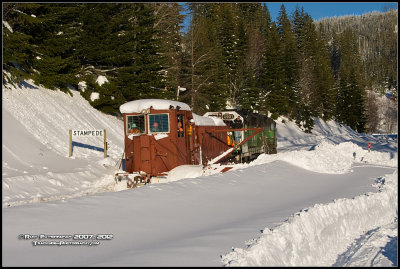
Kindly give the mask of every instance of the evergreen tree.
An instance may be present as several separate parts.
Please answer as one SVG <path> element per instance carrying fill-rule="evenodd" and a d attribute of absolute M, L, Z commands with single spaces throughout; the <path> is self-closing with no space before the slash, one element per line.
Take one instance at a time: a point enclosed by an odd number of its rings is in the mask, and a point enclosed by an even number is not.
<path fill-rule="evenodd" d="M 77 37 L 80 29 L 79 24 L 79 18 L 80 4 L 48 4 L 45 9 L 47 13 L 41 14 L 42 20 L 41 24 L 44 29 L 40 32 L 46 33 L 39 36 L 35 35 L 36 40 L 40 40 L 40 45 L 38 45 L 36 51 L 39 55 L 34 60 L 35 69 L 39 72 L 34 76 L 35 82 L 43 85 L 51 89 L 58 88 L 64 91 L 69 91 L 68 86 L 77 85 L 78 81 L 76 76 L 79 70 L 79 62 L 76 50 Z"/>
<path fill-rule="evenodd" d="M 187 87 L 187 91 L 182 94 L 182 101 L 188 103 L 195 113 L 202 114 L 206 111 L 220 109 L 222 106 L 222 102 L 218 102 L 218 98 L 219 92 L 214 85 L 216 74 L 215 70 L 218 65 L 215 61 L 215 28 L 211 27 L 213 20 L 213 4 L 201 3 L 190 3 L 188 7 L 191 14 L 191 22 L 188 32 L 184 37 L 183 57 L 182 58 L 183 67 L 181 73 L 182 80 Z"/>
<path fill-rule="evenodd" d="M 333 83 L 332 73 L 330 69 L 329 55 L 324 45 L 322 37 L 317 34 L 312 18 L 301 8 L 297 7 L 293 15 L 294 32 L 296 37 L 299 54 L 299 93 L 300 101 L 296 107 L 297 113 L 296 118 L 296 122 L 300 124 L 305 128 L 307 132 L 311 132 L 314 123 L 312 117 L 322 117 L 325 119 L 332 117 L 334 104 Z"/>
<path fill-rule="evenodd" d="M 216 86 L 222 94 L 225 91 L 225 95 L 230 103 L 234 103 L 235 87 L 234 82 L 234 77 L 237 64 L 237 38 L 235 28 L 234 15 L 234 11 L 231 4 L 224 3 L 219 5 L 216 10 L 215 19 L 217 30 L 217 42 L 215 52 L 220 52 L 216 56 L 216 63 L 218 63 L 218 67 L 216 69 L 217 73 L 216 82 Z M 224 97 L 220 96 L 221 100 Z"/>
<path fill-rule="evenodd" d="M 340 38 L 340 56 L 341 60 L 339 72 L 339 85 L 337 101 L 337 108 L 336 112 L 338 121 L 345 124 L 359 132 L 364 132 L 365 130 L 366 119 L 365 112 L 365 86 L 363 82 L 362 68 L 360 56 L 359 56 L 357 40 L 353 32 L 349 27 L 342 34 Z"/>
<path fill-rule="evenodd" d="M 127 63 L 117 71 L 118 82 L 116 82 L 117 87 L 121 89 L 122 93 L 127 101 L 145 98 L 162 98 L 165 94 L 165 85 L 163 82 L 163 75 L 161 71 L 163 68 L 158 54 L 159 50 L 159 40 L 154 38 L 154 27 L 148 27 L 154 25 L 154 13 L 148 4 L 132 4 L 133 16 L 130 17 L 132 30 L 127 38 L 132 44 L 132 51 L 127 59 Z M 120 46 L 126 47 L 126 44 Z"/>
<path fill-rule="evenodd" d="M 248 52 L 248 36 L 246 30 L 246 24 L 243 18 L 239 18 L 238 20 L 236 33 L 237 37 L 236 51 L 236 62 L 231 79 L 231 90 L 232 88 L 230 99 L 235 107 L 242 107 L 240 95 L 244 93 L 249 88 L 250 80 L 253 74 L 249 72 L 249 68 L 248 63 L 246 60 L 246 56 Z"/>
<path fill-rule="evenodd" d="M 267 7 L 259 3 L 241 3 L 236 5 L 239 14 L 238 35 L 238 39 L 240 43 L 238 45 L 238 51 L 241 53 L 238 61 L 239 65 L 235 77 L 241 84 L 237 83 L 239 91 L 236 100 L 240 107 L 251 110 L 259 109 L 261 105 L 260 94 L 260 85 L 259 81 L 262 74 L 263 60 L 267 38 L 271 22 L 270 15 Z"/>
<path fill-rule="evenodd" d="M 79 64 L 74 49 L 77 23 L 75 15 L 79 9 L 76 4 L 71 5 L 65 4 L 28 4 L 22 3 L 18 4 L 9 4 L 7 13 L 7 17 L 16 33 L 6 34 L 5 39 L 6 43 L 5 48 L 5 53 L 6 65 L 11 66 L 10 62 L 19 67 L 19 75 L 23 75 L 20 70 L 25 70 L 25 77 L 32 77 L 36 83 L 41 84 L 51 89 L 60 88 L 61 90 L 68 91 L 67 86 L 76 84 L 76 76 Z M 12 50 L 13 46 L 19 47 Z"/>
<path fill-rule="evenodd" d="M 181 71 L 180 62 L 182 50 L 182 35 L 181 31 L 184 15 L 182 15 L 183 9 L 182 5 L 175 3 L 152 3 L 155 18 L 154 27 L 156 34 L 155 38 L 160 40 L 160 50 L 159 55 L 163 56 L 161 59 L 163 67 L 164 77 L 164 81 L 166 89 L 166 97 L 169 99 L 175 99 L 175 97 L 178 86 L 181 86 L 179 75 Z"/>
<path fill-rule="evenodd" d="M 19 79 L 26 79 L 30 77 L 30 72 L 32 71 L 33 51 L 33 47 L 31 43 L 32 37 L 24 33 L 20 32 L 12 32 L 3 25 L 3 70 L 9 71 L 14 79 L 18 79 L 17 81 L 19 84 Z"/>
<path fill-rule="evenodd" d="M 135 51 L 135 44 L 133 38 L 133 22 L 134 12 L 131 4 L 95 4 L 89 3 L 83 5 L 81 13 L 82 29 L 79 41 L 79 52 L 82 69 L 81 70 L 80 79 L 86 81 L 87 89 L 80 93 L 96 108 L 107 113 L 118 113 L 119 105 L 129 100 L 123 91 L 124 87 L 119 87 L 119 72 L 124 68 L 130 65 Z M 99 76 L 105 76 L 108 81 L 100 86 L 96 81 Z M 92 101 L 90 97 L 92 93 L 99 93 L 99 99 Z"/>
<path fill-rule="evenodd" d="M 278 32 L 280 36 L 280 40 L 282 52 L 282 66 L 284 70 L 284 96 L 288 96 L 287 105 L 288 107 L 283 110 L 288 111 L 292 116 L 296 114 L 296 109 L 295 109 L 299 102 L 298 81 L 298 68 L 299 70 L 298 61 L 298 54 L 296 41 L 295 36 L 292 30 L 292 26 L 290 21 L 286 13 L 284 5 L 282 5 L 278 18 Z"/>
<path fill-rule="evenodd" d="M 271 116 L 276 119 L 280 115 L 285 115 L 288 111 L 288 96 L 284 94 L 284 70 L 282 64 L 282 52 L 280 46 L 280 40 L 276 25 L 273 21 L 269 34 L 268 33 L 269 38 L 265 50 L 265 54 L 263 68 L 264 71 L 261 77 L 260 83 L 261 92 L 260 97 L 262 101 L 258 110 L 264 113 L 268 111 L 274 114 Z"/>
<path fill-rule="evenodd" d="M 327 46 L 327 42 L 319 35 L 316 42 L 318 42 L 317 45 L 318 50 L 316 55 L 314 71 L 316 75 L 317 83 L 317 92 L 318 112 L 318 116 L 322 117 L 325 120 L 329 120 L 333 117 L 335 109 L 335 100 L 334 81 L 334 77 L 333 72 L 331 68 L 330 57 L 329 52 Z"/>
<path fill-rule="evenodd" d="M 38 30 L 42 20 L 33 14 L 39 14 L 40 4 L 5 3 L 3 6 L 3 27 L 3 69 L 9 71 L 14 79 L 19 83 L 21 79 L 26 79 L 31 78 L 34 68 L 33 62 L 36 56 L 35 49 L 36 46 L 34 41 L 33 34 Z M 11 27 L 9 28 L 4 26 L 6 22 Z"/>
<path fill-rule="evenodd" d="M 82 12 L 82 22 L 83 22 L 79 53 L 82 65 L 81 77 L 88 82 L 93 81 L 99 75 L 105 76 L 109 82 L 99 86 L 93 86 L 93 83 L 88 83 L 88 92 L 84 94 L 85 98 L 89 98 L 89 92 L 99 92 L 100 98 L 93 102 L 94 106 L 104 111 L 118 110 L 118 106 L 127 101 L 145 98 L 163 98 L 168 96 L 165 86 L 165 74 L 162 70 L 165 58 L 160 47 L 161 40 L 157 38 L 157 31 L 154 26 L 155 21 L 154 10 L 150 4 L 133 3 L 127 4 L 94 4 L 90 3 L 84 5 Z"/>

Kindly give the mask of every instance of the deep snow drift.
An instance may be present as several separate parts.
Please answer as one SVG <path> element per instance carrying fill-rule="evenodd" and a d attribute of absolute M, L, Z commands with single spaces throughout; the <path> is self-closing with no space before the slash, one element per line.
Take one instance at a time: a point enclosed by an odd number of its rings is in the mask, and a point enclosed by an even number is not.
<path fill-rule="evenodd" d="M 123 124 L 121 120 L 96 111 L 75 90 L 72 97 L 58 91 L 51 91 L 24 81 L 19 89 L 3 84 L 2 108 L 3 142 L 2 156 L 3 224 L 3 265 L 54 266 L 185 266 L 257 265 L 274 266 L 284 265 L 309 266 L 393 266 L 397 265 L 397 179 L 397 139 L 360 134 L 333 121 L 325 122 L 318 119 L 312 134 L 305 134 L 293 123 L 281 118 L 277 120 L 278 140 L 278 155 L 261 155 L 252 163 L 235 165 L 226 173 L 219 173 L 225 166 L 213 165 L 202 171 L 197 167 L 182 167 L 171 172 L 163 183 L 147 185 L 136 189 L 126 189 L 124 182 L 116 184 L 113 177 L 123 151 Z M 100 244 L 90 246 L 38 245 L 37 241 L 47 242 L 59 240 L 18 239 L 20 234 L 41 235 L 101 234 L 113 234 L 113 240 L 97 240 Z M 75 144 L 72 158 L 68 158 L 68 129 L 106 129 L 109 145 L 108 158 L 103 159 L 103 152 L 93 150 L 88 147 L 102 148 L 102 137 L 76 138 L 76 142 L 87 145 L 83 148 Z M 367 149 L 368 142 L 372 144 L 371 151 Z M 74 240 L 86 243 L 94 240 Z"/>
<path fill-rule="evenodd" d="M 338 199 L 328 204 L 317 204 L 298 213 L 290 218 L 284 223 L 273 229 L 266 228 L 263 232 L 262 236 L 249 246 L 246 250 L 236 249 L 223 257 L 224 264 L 235 266 L 324 266 L 333 265 L 337 259 L 337 253 L 343 253 L 353 240 L 373 229 L 390 224 L 394 226 L 393 220 L 397 218 L 398 198 L 397 171 L 393 174 L 385 176 L 385 186 L 380 186 L 380 191 L 376 193 L 370 193 L 350 199 Z M 391 228 L 392 237 L 398 233 L 393 233 Z"/>
<path fill-rule="evenodd" d="M 113 189 L 113 176 L 114 169 L 109 170 L 109 166 L 114 166 L 122 155 L 123 149 L 123 122 L 117 118 L 106 115 L 94 109 L 77 91 L 73 91 L 73 97 L 59 91 L 52 91 L 24 81 L 19 89 L 9 85 L 3 86 L 2 97 L 2 173 L 3 207 L 21 204 L 34 201 L 44 201 L 84 195 L 90 193 Z M 105 160 L 102 152 L 92 150 L 88 147 L 103 148 L 103 137 L 73 137 L 73 141 L 84 145 L 86 147 L 73 146 L 73 156 L 69 158 L 69 129 L 80 130 L 106 129 L 109 146 L 108 153 L 109 157 Z"/>

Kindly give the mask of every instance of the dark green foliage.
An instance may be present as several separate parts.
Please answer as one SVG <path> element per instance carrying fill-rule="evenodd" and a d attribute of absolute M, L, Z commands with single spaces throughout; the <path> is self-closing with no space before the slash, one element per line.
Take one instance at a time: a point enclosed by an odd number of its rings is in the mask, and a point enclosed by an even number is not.
<path fill-rule="evenodd" d="M 29 74 L 33 71 L 31 70 L 33 58 L 33 51 L 32 53 L 33 48 L 30 44 L 31 37 L 23 33 L 15 32 L 11 34 L 3 25 L 3 69 L 10 71 L 13 76 L 20 79 L 29 78 Z"/>
<path fill-rule="evenodd" d="M 152 8 L 153 6 L 155 19 L 154 25 L 156 39 L 159 39 L 159 46 L 160 50 L 159 55 L 163 55 L 160 60 L 161 64 L 163 67 L 163 79 L 166 91 L 165 94 L 165 98 L 170 99 L 175 99 L 178 86 L 181 86 L 180 75 L 182 69 L 180 61 L 182 57 L 182 35 L 181 31 L 183 27 L 182 24 L 184 20 L 183 10 L 183 6 L 178 3 L 151 3 Z"/>
<path fill-rule="evenodd" d="M 3 20 L 9 24 L 12 30 L 12 33 L 3 23 L 3 69 L 9 71 L 16 80 L 29 78 L 31 77 L 34 55 L 34 49 L 33 38 L 30 31 L 26 28 L 33 29 L 41 22 L 36 18 L 20 11 L 23 10 L 29 12 L 28 7 L 33 10 L 38 8 L 38 4 L 26 4 L 26 8 L 23 4 L 9 3 L 3 4 Z"/>
<path fill-rule="evenodd" d="M 96 78 L 93 76 L 87 78 L 87 89 L 81 92 L 81 94 L 85 99 L 89 100 L 90 104 L 97 109 L 105 113 L 115 115 L 119 115 L 119 106 L 124 103 L 124 98 L 121 93 L 117 88 L 114 83 L 110 83 L 106 82 L 100 86 L 95 80 Z M 91 93 L 99 93 L 99 99 L 91 100 Z"/>
<path fill-rule="evenodd" d="M 335 106 L 334 76 L 331 68 L 330 55 L 325 40 L 319 35 L 317 39 L 317 47 L 318 49 L 315 58 L 315 64 L 314 71 L 316 75 L 317 84 L 316 87 L 317 96 L 316 101 L 314 105 L 318 108 L 317 111 L 317 115 L 321 117 L 325 120 L 330 120 L 334 116 Z"/>
<path fill-rule="evenodd" d="M 295 116 L 295 107 L 297 106 L 299 98 L 299 94 L 297 85 L 299 80 L 298 76 L 299 68 L 299 52 L 297 48 L 296 39 L 293 31 L 292 30 L 292 24 L 287 16 L 286 11 L 283 5 L 282 6 L 278 18 L 278 27 L 277 29 L 279 34 L 281 45 L 280 45 L 282 52 L 282 63 L 284 75 L 284 90 L 282 94 L 286 98 L 287 108 L 284 109 L 286 115 Z"/>
<path fill-rule="evenodd" d="M 120 105 L 128 101 L 145 98 L 157 98 L 174 99 L 188 103 L 196 114 L 226 109 L 227 105 L 272 114 L 274 118 L 285 116 L 293 120 L 307 132 L 311 132 L 314 124 L 313 117 L 321 117 L 326 120 L 335 119 L 359 131 L 374 125 L 367 123 L 366 115 L 372 119 L 371 113 L 365 113 L 365 88 L 378 84 L 397 90 L 397 38 L 394 34 L 393 14 L 379 17 L 378 41 L 370 41 L 367 34 L 359 24 L 349 23 L 355 31 L 346 30 L 342 19 L 333 27 L 325 21 L 315 22 L 300 6 L 289 17 L 283 4 L 275 23 L 271 19 L 267 5 L 260 3 L 186 3 L 191 17 L 188 33 L 181 33 L 183 18 L 183 5 L 176 3 L 8 3 L 3 5 L 3 19 L 12 27 L 12 33 L 3 23 L 3 70 L 10 72 L 15 80 L 33 78 L 35 82 L 52 89 L 58 88 L 68 92 L 70 87 L 77 87 L 78 82 L 86 81 L 88 87 L 80 93 L 96 108 L 106 113 L 117 115 Z M 108 81 L 100 86 L 95 80 L 101 75 L 106 77 Z M 100 97 L 92 102 L 91 93 L 98 93 Z M 176 92 L 179 86 L 188 89 L 183 92 Z M 368 24 L 368 20 L 362 16 L 362 21 Z"/>
<path fill-rule="evenodd" d="M 120 68 L 117 73 L 118 79 L 117 85 L 127 101 L 145 98 L 163 98 L 165 86 L 162 81 L 162 67 L 157 53 L 159 44 L 158 43 L 159 41 L 154 38 L 154 31 L 152 27 L 148 27 L 148 25 L 153 25 L 154 21 L 153 10 L 145 4 L 135 5 L 136 23 L 134 23 L 134 27 L 131 38 L 133 49 L 132 54 L 127 57 L 130 61 L 129 65 Z"/>
<path fill-rule="evenodd" d="M 283 60 L 282 51 L 280 45 L 280 40 L 275 23 L 273 23 L 269 34 L 269 38 L 265 49 L 263 66 L 263 70 L 260 81 L 261 94 L 260 98 L 264 101 L 260 107 L 260 111 L 265 112 L 269 111 L 272 113 L 277 113 L 280 115 L 287 115 L 288 111 L 289 97 L 286 93 L 285 84 L 285 77 L 284 68 L 282 64 Z"/>
<path fill-rule="evenodd" d="M 360 132 L 364 132 L 366 123 L 364 107 L 365 97 L 365 83 L 363 80 L 363 76 L 361 62 L 358 52 L 358 45 L 353 31 L 348 27 L 343 33 L 340 39 L 340 52 L 341 62 L 339 70 L 339 84 L 337 96 L 336 114 L 339 122 L 343 123 Z"/>
<path fill-rule="evenodd" d="M 163 56 L 173 48 L 160 46 L 162 39 L 156 39 L 160 32 L 152 28 L 155 23 L 154 10 L 149 4 L 73 4 L 69 3 L 61 4 L 22 4 L 7 4 L 5 20 L 14 28 L 12 34 L 7 28 L 3 35 L 5 42 L 4 51 L 5 61 L 3 66 L 15 76 L 22 78 L 27 77 L 33 78 L 35 82 L 51 89 L 58 88 L 67 92 L 70 85 L 76 87 L 79 81 L 86 81 L 88 85 L 92 84 L 83 95 L 89 101 L 91 92 L 99 92 L 101 98 L 91 103 L 97 108 L 108 113 L 114 113 L 118 111 L 119 105 L 127 101 L 143 98 L 157 98 L 172 97 L 166 90 L 166 72 L 161 72 L 168 63 Z M 101 86 L 95 87 L 94 81 L 98 75 L 106 76 L 109 82 Z M 173 75 L 168 77 L 169 81 L 174 80 Z M 179 42 L 175 36 L 174 43 Z"/>
<path fill-rule="evenodd" d="M 326 37 L 329 40 L 335 39 L 335 35 L 343 32 L 349 26 L 357 35 L 356 39 L 359 45 L 359 51 L 361 58 L 364 72 L 368 75 L 364 78 L 376 88 L 384 88 L 382 85 L 392 88 L 397 88 L 397 60 L 398 34 L 397 30 L 398 20 L 398 11 L 393 9 L 385 12 L 372 12 L 361 15 L 327 18 L 316 22 L 316 25 Z"/>

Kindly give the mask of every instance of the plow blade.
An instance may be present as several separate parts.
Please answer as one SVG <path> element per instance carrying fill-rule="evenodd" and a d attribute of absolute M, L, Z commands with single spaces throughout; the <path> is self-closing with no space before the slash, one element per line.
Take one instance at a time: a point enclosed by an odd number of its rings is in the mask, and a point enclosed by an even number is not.
<path fill-rule="evenodd" d="M 203 165 L 182 165 L 176 167 L 168 172 L 168 175 L 166 181 L 169 182 L 179 180 L 183 178 L 193 178 L 198 177 L 203 175 Z"/>

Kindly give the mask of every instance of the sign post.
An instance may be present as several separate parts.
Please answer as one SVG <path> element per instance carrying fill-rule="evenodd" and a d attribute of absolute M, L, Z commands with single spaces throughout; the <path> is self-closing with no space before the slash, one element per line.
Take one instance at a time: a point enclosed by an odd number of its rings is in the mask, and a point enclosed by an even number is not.
<path fill-rule="evenodd" d="M 72 155 L 72 136 L 103 136 L 104 138 L 104 158 L 108 157 L 107 156 L 107 150 L 106 133 L 106 129 L 102 129 L 104 130 L 69 130 L 69 157 L 73 156 Z"/>
<path fill-rule="evenodd" d="M 106 131 L 104 128 L 104 158 L 108 157 L 107 156 L 107 148 L 106 135 Z"/>
<path fill-rule="evenodd" d="M 370 152 L 371 148 L 371 142 L 369 142 L 368 145 L 368 152 Z"/>
<path fill-rule="evenodd" d="M 73 156 L 72 155 L 72 130 L 69 130 L 69 157 Z"/>

